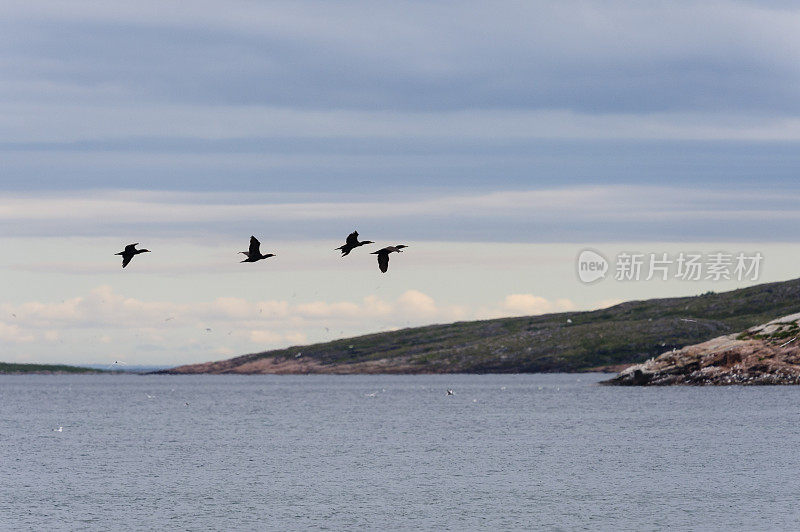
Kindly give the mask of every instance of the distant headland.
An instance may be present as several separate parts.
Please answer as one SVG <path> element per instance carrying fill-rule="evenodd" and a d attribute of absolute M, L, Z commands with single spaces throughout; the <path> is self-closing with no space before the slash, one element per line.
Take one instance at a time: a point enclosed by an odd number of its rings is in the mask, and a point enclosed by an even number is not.
<path fill-rule="evenodd" d="M 67 365 L 36 364 L 20 363 L 10 363 L 0 362 L 0 374 L 88 374 L 109 373 L 99 369 L 86 367 Z"/>

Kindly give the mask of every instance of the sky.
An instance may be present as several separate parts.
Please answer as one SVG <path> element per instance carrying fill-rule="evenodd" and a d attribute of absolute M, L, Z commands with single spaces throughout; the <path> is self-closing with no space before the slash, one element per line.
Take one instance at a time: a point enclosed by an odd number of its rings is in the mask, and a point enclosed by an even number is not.
<path fill-rule="evenodd" d="M 800 7 L 784 1 L 635 2 L 610 1 L 508 2 L 156 2 L 6 1 L 0 10 L 0 361 L 169 365 L 220 359 L 250 352 L 424 324 L 603 307 L 623 300 L 688 295 L 796 278 L 800 211 Z M 674 268 L 681 253 L 763 255 L 757 275 L 726 279 L 615 279 L 620 253 L 668 254 Z M 404 243 L 410 248 L 392 257 L 388 274 L 380 274 L 370 246 L 341 259 L 334 250 L 354 230 L 380 245 Z M 589 285 L 577 276 L 577 258 L 584 249 L 593 249 L 610 262 L 607 277 Z M 275 257 L 255 264 L 239 264 L 251 234 Z M 152 250 L 122 270 L 116 253 L 132 241 Z"/>

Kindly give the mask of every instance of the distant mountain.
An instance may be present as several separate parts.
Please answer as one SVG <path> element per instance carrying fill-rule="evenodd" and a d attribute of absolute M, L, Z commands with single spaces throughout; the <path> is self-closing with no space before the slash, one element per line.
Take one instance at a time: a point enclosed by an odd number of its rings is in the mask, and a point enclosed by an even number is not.
<path fill-rule="evenodd" d="M 282 373 L 454 373 L 577 372 L 607 366 L 638 363 L 672 349 L 698 343 L 767 322 L 775 317 L 800 312 L 800 278 L 789 281 L 765 284 L 722 293 L 710 292 L 699 296 L 627 302 L 605 309 L 588 312 L 574 312 L 435 325 L 367 335 L 329 342 L 250 354 L 223 361 L 182 366 L 158 372 L 176 374 L 219 373 L 261 374 Z"/>
<path fill-rule="evenodd" d="M 93 368 L 65 365 L 34 364 L 14 363 L 8 363 L 0 362 L 0 374 L 38 374 L 91 373 L 105 373 L 104 371 Z"/>

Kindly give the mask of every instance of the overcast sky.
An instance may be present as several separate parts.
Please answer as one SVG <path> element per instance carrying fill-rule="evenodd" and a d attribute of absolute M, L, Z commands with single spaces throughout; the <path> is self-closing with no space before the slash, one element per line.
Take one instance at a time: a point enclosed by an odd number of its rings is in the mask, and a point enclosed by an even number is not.
<path fill-rule="evenodd" d="M 38 2 L 5 0 L 0 9 L 0 360 L 167 364 L 214 359 L 252 351 L 422 323 L 595 307 L 628 298 L 690 294 L 723 286 L 686 282 L 582 285 L 575 276 L 574 260 L 585 246 L 612 256 L 623 248 L 650 252 L 694 250 L 765 251 L 764 281 L 791 278 L 800 208 L 800 7 L 782 1 L 560 2 Z M 382 276 L 365 248 L 342 260 L 332 251 L 356 227 L 367 240 L 410 245 Z M 255 264 L 238 265 L 236 254 L 254 233 L 279 257 Z M 132 241 L 154 250 L 123 271 L 113 254 Z"/>

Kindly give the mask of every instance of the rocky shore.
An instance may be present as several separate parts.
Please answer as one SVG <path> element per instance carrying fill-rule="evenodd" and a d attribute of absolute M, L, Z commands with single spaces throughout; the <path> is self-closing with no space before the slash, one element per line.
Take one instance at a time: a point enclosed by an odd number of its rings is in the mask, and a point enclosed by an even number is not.
<path fill-rule="evenodd" d="M 794 314 L 748 329 L 742 333 L 723 336 L 701 343 L 668 351 L 641 364 L 632 365 L 604 384 L 639 386 L 680 385 L 770 385 L 800 384 L 800 314 Z"/>

